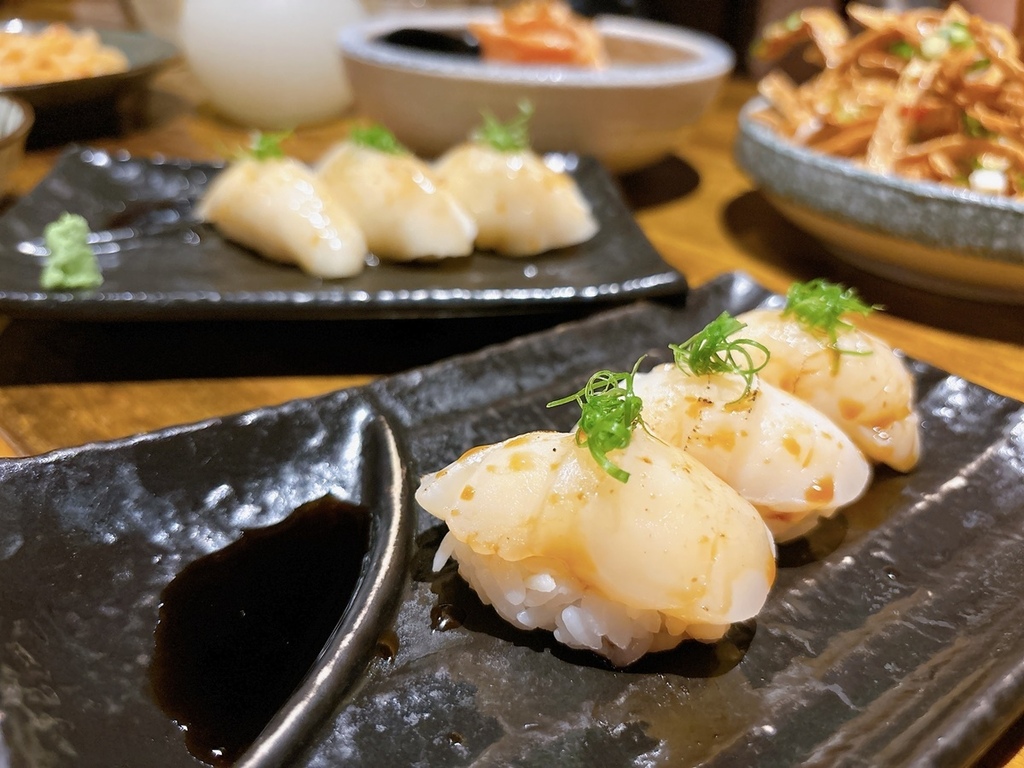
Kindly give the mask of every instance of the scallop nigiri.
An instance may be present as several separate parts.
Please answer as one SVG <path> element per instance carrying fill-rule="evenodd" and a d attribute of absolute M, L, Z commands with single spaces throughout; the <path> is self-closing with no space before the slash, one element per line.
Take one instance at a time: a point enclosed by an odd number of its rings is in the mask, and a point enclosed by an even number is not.
<path fill-rule="evenodd" d="M 319 277 L 338 278 L 355 275 L 363 269 L 367 250 L 365 239 L 352 217 L 308 167 L 294 159 L 285 157 L 277 149 L 271 148 L 255 155 L 235 160 L 213 180 L 196 209 L 200 218 L 211 223 L 227 237 L 271 260 L 298 265 L 303 271 Z"/>
<path fill-rule="evenodd" d="M 603 394 L 592 387 L 584 408 L 584 421 L 592 425 L 589 433 L 534 432 L 470 451 L 449 466 L 423 478 L 415 498 L 426 511 L 447 523 L 449 531 L 438 550 L 435 567 L 454 556 L 463 576 L 484 602 L 491 604 L 503 618 L 521 629 L 550 629 L 558 641 L 575 648 L 591 649 L 621 666 L 631 663 L 647 652 L 668 649 L 687 638 L 709 641 L 719 640 L 732 623 L 751 618 L 761 609 L 775 576 L 775 544 L 755 508 L 688 454 L 636 429 L 640 401 L 630 393 L 624 410 L 607 409 L 609 399 L 626 402 L 617 377 Z M 597 421 L 611 418 L 604 431 L 586 416 L 588 407 L 603 410 Z"/>
<path fill-rule="evenodd" d="M 873 308 L 860 301 L 852 290 L 820 280 L 794 285 L 788 293 L 785 307 L 781 310 L 763 309 L 744 313 L 737 318 L 746 324 L 743 334 L 761 343 L 770 351 L 770 359 L 760 374 L 761 378 L 795 395 L 824 413 L 843 429 L 869 458 L 904 472 L 916 466 L 920 451 L 919 418 L 915 408 L 915 382 L 905 364 L 884 341 L 855 327 L 842 318 L 849 313 L 868 314 Z"/>
<path fill-rule="evenodd" d="M 503 125 L 489 115 L 473 140 L 451 149 L 436 162 L 435 171 L 440 186 L 452 194 L 469 212 L 478 226 L 476 246 L 510 256 L 532 256 L 549 250 L 578 244 L 591 239 L 599 228 L 590 206 L 569 174 L 549 167 L 529 147 L 526 124 L 531 111 L 523 110 L 519 118 Z"/>
<path fill-rule="evenodd" d="M 833 422 L 810 405 L 760 379 L 752 354 L 765 353 L 764 347 L 748 339 L 729 338 L 743 326 L 725 312 L 699 333 L 673 348 L 676 360 L 635 377 L 635 390 L 644 402 L 644 422 L 654 435 L 688 452 L 755 506 L 779 543 L 806 533 L 822 518 L 857 500 L 865 492 L 872 475 L 871 466 L 849 437 Z"/>
<path fill-rule="evenodd" d="M 451 194 L 438 186 L 430 167 L 399 144 L 391 133 L 380 125 L 353 129 L 347 140 L 333 147 L 316 166 L 317 175 L 353 216 L 365 236 L 369 249 L 380 258 L 399 261 L 466 256 L 473 251 L 477 227 L 471 216 Z"/>

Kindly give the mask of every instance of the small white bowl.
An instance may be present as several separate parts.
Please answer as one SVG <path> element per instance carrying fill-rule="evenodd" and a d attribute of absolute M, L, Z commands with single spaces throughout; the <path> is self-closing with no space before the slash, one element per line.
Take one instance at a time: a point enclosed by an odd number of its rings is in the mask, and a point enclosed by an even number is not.
<path fill-rule="evenodd" d="M 734 65 L 734 54 L 724 43 L 707 35 L 665 24 L 613 16 L 599 17 L 595 22 L 609 49 L 611 66 L 597 70 L 561 66 L 508 64 L 407 48 L 380 42 L 381 37 L 401 28 L 463 32 L 471 21 L 497 20 L 497 10 L 490 8 L 410 12 L 373 18 L 346 27 L 339 35 L 340 48 L 359 112 L 386 125 L 406 146 L 425 157 L 435 157 L 466 138 L 481 122 L 481 110 L 489 110 L 503 120 L 515 116 L 518 102 L 528 98 L 536 108 L 529 131 L 535 151 L 566 151 L 595 156 L 611 169 L 619 172 L 647 165 L 669 153 L 680 141 L 681 131 L 704 113 Z"/>
<path fill-rule="evenodd" d="M 755 98 L 741 110 L 735 151 L 738 164 L 783 215 L 820 240 L 832 254 L 853 265 L 893 281 L 936 293 L 976 300 L 1024 305 L 1024 202 L 1004 196 L 982 194 L 954 186 L 877 173 L 851 161 L 798 146 L 751 116 L 766 105 L 763 99 Z"/>
<path fill-rule="evenodd" d="M 10 190 L 12 174 L 24 158 L 26 141 L 34 122 L 34 112 L 28 103 L 18 98 L 0 95 L 0 195 Z"/>

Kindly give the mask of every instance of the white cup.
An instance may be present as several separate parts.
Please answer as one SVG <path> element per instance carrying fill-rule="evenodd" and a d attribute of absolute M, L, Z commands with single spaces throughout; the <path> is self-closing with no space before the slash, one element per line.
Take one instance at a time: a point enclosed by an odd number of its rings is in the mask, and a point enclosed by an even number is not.
<path fill-rule="evenodd" d="M 181 43 L 190 67 L 208 92 L 212 104 L 223 114 L 248 127 L 278 130 L 318 123 L 339 116 L 353 99 L 335 43 L 341 27 L 366 15 L 359 0 L 185 0 L 179 31 Z"/>

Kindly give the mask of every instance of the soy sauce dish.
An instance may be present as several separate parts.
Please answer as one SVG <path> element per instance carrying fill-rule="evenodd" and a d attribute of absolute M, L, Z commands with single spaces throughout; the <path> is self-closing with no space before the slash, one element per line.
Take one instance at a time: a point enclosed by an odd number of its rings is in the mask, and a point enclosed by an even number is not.
<path fill-rule="evenodd" d="M 472 39 L 465 36 L 470 23 L 497 20 L 497 9 L 427 10 L 373 18 L 345 27 L 338 38 L 341 54 L 359 112 L 385 124 L 407 147 L 426 157 L 436 156 L 465 139 L 480 122 L 481 109 L 506 120 L 515 115 L 518 103 L 528 98 L 536 109 L 530 125 L 533 149 L 594 155 L 613 171 L 621 172 L 645 166 L 668 154 L 683 138 L 685 128 L 701 118 L 734 65 L 734 54 L 724 43 L 708 35 L 670 25 L 616 16 L 598 17 L 594 22 L 608 49 L 610 64 L 602 70 L 550 65 L 523 65 L 484 61 L 477 56 Z"/>

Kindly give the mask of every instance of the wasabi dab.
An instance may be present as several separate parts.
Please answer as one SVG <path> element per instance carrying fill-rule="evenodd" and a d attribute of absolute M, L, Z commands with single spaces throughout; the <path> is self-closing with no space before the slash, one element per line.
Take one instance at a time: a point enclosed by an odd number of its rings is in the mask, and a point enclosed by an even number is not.
<path fill-rule="evenodd" d="M 49 253 L 40 277 L 41 287 L 46 290 L 54 290 L 63 289 L 70 290 L 94 288 L 102 284 L 103 278 L 96 256 L 88 242 L 89 228 L 85 219 L 77 214 L 64 213 L 58 220 L 47 225 L 44 231 L 44 240 Z"/>

